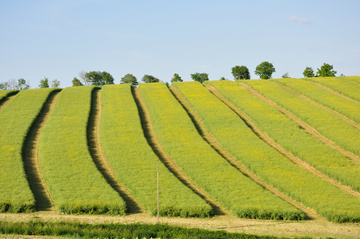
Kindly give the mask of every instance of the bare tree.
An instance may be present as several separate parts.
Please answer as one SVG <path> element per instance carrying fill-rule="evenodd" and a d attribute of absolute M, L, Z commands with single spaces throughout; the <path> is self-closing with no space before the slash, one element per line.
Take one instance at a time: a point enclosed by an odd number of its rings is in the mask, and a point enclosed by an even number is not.
<path fill-rule="evenodd" d="M 89 84 L 86 78 L 86 72 L 85 71 L 81 71 L 79 74 L 79 76 L 82 80 L 84 83 L 84 85 L 89 85 Z"/>

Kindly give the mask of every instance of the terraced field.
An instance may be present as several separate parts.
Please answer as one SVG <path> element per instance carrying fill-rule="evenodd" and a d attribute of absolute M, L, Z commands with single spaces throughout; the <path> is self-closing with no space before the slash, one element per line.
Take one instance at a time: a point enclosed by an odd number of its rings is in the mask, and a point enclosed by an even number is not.
<path fill-rule="evenodd" d="M 45 211 L 54 214 L 100 214 L 123 215 L 144 214 L 157 215 L 157 165 L 159 165 L 160 197 L 160 215 L 171 217 L 206 217 L 229 215 L 244 218 L 302 220 L 306 219 L 319 220 L 323 218 L 335 222 L 360 222 L 360 87 L 358 77 L 336 78 L 286 79 L 239 81 L 217 81 L 204 84 L 193 82 L 176 83 L 169 88 L 163 83 L 142 84 L 137 88 L 132 88 L 128 85 L 107 85 L 102 88 L 90 87 L 72 87 L 61 90 L 42 89 L 18 91 L 0 91 L 0 212 L 22 212 Z"/>

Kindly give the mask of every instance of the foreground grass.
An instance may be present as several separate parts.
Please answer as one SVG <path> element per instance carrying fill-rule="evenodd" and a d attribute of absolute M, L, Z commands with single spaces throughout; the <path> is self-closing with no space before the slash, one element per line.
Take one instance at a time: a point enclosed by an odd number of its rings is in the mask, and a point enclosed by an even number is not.
<path fill-rule="evenodd" d="M 33 221 L 29 222 L 0 222 L 0 234 L 11 234 L 37 236 L 58 236 L 65 237 L 88 238 L 205 238 L 209 239 L 214 238 L 241 238 L 246 239 L 269 238 L 277 238 L 270 236 L 262 236 L 250 235 L 239 233 L 229 233 L 222 231 L 211 231 L 199 229 L 187 229 L 179 227 L 171 226 L 164 224 L 151 225 L 145 224 L 129 224 L 125 225 L 121 224 L 96 224 L 98 225 L 76 223 L 56 222 L 37 222 Z"/>
<path fill-rule="evenodd" d="M 0 103 L 7 97 L 15 94 L 19 91 L 15 90 L 0 90 Z"/>

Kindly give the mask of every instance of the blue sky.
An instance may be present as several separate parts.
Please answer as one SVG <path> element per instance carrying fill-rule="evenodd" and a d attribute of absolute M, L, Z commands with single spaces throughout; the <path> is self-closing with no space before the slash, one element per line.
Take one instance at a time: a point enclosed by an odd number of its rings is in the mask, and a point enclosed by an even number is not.
<path fill-rule="evenodd" d="M 312 67 L 316 71 L 324 62 L 333 65 L 338 74 L 350 75 L 360 75 L 360 1 L 354 0 L 326 0 L 299 1 L 295 0 L 279 1 L 270 0 L 176 1 L 154 0 L 140 1 L 94 0 L 65 0 L 61 1 L 43 0 L 0 0 L 0 82 L 21 78 L 29 81 L 32 88 L 38 87 L 39 81 L 45 77 L 51 80 L 58 79 L 63 87 L 71 86 L 71 81 L 82 71 L 108 71 L 114 78 L 117 85 L 125 74 L 132 73 L 140 81 L 144 74 L 149 74 L 169 83 L 174 73 L 178 73 L 184 80 L 191 80 L 190 74 L 197 72 L 209 74 L 210 80 L 217 80 L 223 77 L 232 80 L 231 68 L 236 65 L 244 65 L 249 68 L 252 80 L 258 78 L 254 73 L 256 66 L 263 61 L 272 62 L 276 70 L 272 78 L 279 78 L 287 72 L 292 77 L 300 78 L 306 66 Z"/>

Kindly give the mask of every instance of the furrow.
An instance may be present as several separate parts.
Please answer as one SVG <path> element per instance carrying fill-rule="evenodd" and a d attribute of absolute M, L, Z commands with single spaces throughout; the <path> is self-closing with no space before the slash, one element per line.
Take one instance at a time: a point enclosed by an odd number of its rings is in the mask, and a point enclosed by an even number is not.
<path fill-rule="evenodd" d="M 354 196 L 360 198 L 360 192 L 354 191 L 349 187 L 344 185 L 324 174 L 309 164 L 294 155 L 290 152 L 285 149 L 279 144 L 277 143 L 269 136 L 266 133 L 259 129 L 252 119 L 243 112 L 218 92 L 213 86 L 207 85 L 208 89 L 216 96 L 227 105 L 246 122 L 256 135 L 265 142 L 276 150 L 282 154 L 292 162 L 322 179 L 341 189 Z"/>
<path fill-rule="evenodd" d="M 55 107 L 59 96 L 59 92 L 54 92 L 49 96 L 42 109 L 40 113 L 32 125 L 26 137 L 23 149 L 22 154 L 24 165 L 25 173 L 26 173 L 30 188 L 35 198 L 36 202 L 36 209 L 39 211 L 56 211 L 53 201 L 52 196 L 49 190 L 48 186 L 43 177 L 43 173 L 40 164 L 38 154 L 38 145 L 41 132 L 42 128 L 47 120 L 52 111 Z"/>
<path fill-rule="evenodd" d="M 250 86 L 246 84 L 241 83 L 237 83 L 244 88 L 250 93 L 255 96 L 256 96 L 265 102 L 271 105 L 277 109 L 300 126 L 301 128 L 318 139 L 325 144 L 336 150 L 355 162 L 356 163 L 360 165 L 360 157 L 356 155 L 351 152 L 344 149 L 333 142 L 321 134 L 314 128 L 289 111 L 282 107 L 277 104 L 271 100 L 265 97 Z"/>
<path fill-rule="evenodd" d="M 108 183 L 119 195 L 126 203 L 127 213 L 144 213 L 145 211 L 142 207 L 140 203 L 130 194 L 127 188 L 118 181 L 116 175 L 104 153 L 101 145 L 99 133 L 100 129 L 101 111 L 101 100 L 100 89 L 93 89 L 92 96 L 91 109 L 87 132 L 88 136 L 88 144 L 90 153 L 96 166 Z"/>
<path fill-rule="evenodd" d="M 315 105 L 335 115 L 351 125 L 357 129 L 360 130 L 360 125 L 352 120 L 343 115 L 338 112 L 331 109 L 321 104 L 316 102 L 301 94 L 286 86 L 280 83 L 276 82 L 273 82 L 276 84 L 280 86 L 286 90 L 299 97 L 314 105 Z"/>
<path fill-rule="evenodd" d="M 0 102 L 0 110 L 5 107 L 5 106 L 11 102 L 11 100 L 17 95 L 12 95 L 7 97 L 1 101 Z"/>
<path fill-rule="evenodd" d="M 213 208 L 215 215 L 231 215 L 230 211 L 224 207 L 213 198 L 204 190 L 193 181 L 186 174 L 174 161 L 167 153 L 163 148 L 154 130 L 148 109 L 144 100 L 142 96 L 139 88 L 133 89 L 134 98 L 138 107 L 145 136 L 153 150 L 159 158 L 168 169 L 172 173 L 186 186 L 191 189 L 194 193 L 198 195 L 204 200 Z"/>

